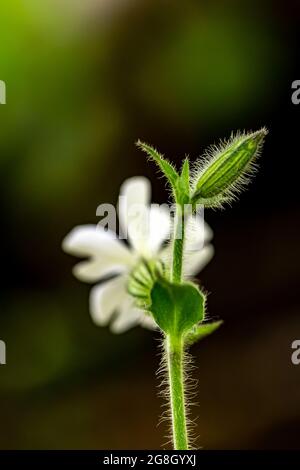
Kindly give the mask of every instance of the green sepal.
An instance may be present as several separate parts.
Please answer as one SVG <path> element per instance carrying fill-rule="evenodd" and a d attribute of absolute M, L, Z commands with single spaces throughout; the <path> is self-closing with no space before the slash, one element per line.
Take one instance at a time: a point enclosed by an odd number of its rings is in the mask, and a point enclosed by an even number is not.
<path fill-rule="evenodd" d="M 190 200 L 190 179 L 189 160 L 186 158 L 183 164 L 180 176 L 179 175 L 176 184 L 176 200 L 179 205 L 189 204 Z"/>
<path fill-rule="evenodd" d="M 154 319 L 158 325 L 164 332 L 167 335 L 178 337 L 186 333 L 195 325 L 203 320 L 204 316 L 205 296 L 195 285 L 191 283 L 175 284 L 170 282 L 163 278 L 159 278 L 154 284 L 151 293 L 151 305 L 149 309 Z"/>
<path fill-rule="evenodd" d="M 130 295 L 134 297 L 136 305 L 141 308 L 146 310 L 150 307 L 151 303 L 151 292 L 152 288 L 158 277 L 162 277 L 165 273 L 165 268 L 162 261 L 153 259 L 155 260 L 141 260 L 135 268 L 131 271 L 128 282 L 127 286 L 127 290 Z"/>
<path fill-rule="evenodd" d="M 136 144 L 142 150 L 147 154 L 149 158 L 153 160 L 158 166 L 168 180 L 172 188 L 175 189 L 177 181 L 179 177 L 177 172 L 170 162 L 163 157 L 157 150 L 148 144 L 138 140 Z"/>
<path fill-rule="evenodd" d="M 181 174 L 179 174 L 170 162 L 161 155 L 158 151 L 148 144 L 138 140 L 136 145 L 144 151 L 148 156 L 152 160 L 157 164 L 159 168 L 167 179 L 170 185 L 173 192 L 174 198 L 177 203 L 182 206 L 190 203 L 190 181 L 189 162 L 187 158 L 185 160 L 182 169 Z"/>
<path fill-rule="evenodd" d="M 191 328 L 186 335 L 184 339 L 186 345 L 190 346 L 197 342 L 198 341 L 211 334 L 215 331 L 223 324 L 223 320 L 221 320 L 209 323 L 203 323 L 199 325 L 196 325 Z"/>

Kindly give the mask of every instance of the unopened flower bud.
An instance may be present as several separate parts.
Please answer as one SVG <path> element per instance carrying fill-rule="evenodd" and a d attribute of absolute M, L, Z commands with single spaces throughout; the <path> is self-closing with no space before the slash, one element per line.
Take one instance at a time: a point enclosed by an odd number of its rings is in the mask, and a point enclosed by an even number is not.
<path fill-rule="evenodd" d="M 260 152 L 264 139 L 267 134 L 267 130 L 263 127 L 261 130 L 251 133 L 238 135 L 230 139 L 228 143 L 218 148 L 214 148 L 207 157 L 196 173 L 195 178 L 195 187 L 193 197 L 193 202 L 199 204 L 209 207 L 218 207 L 223 203 L 231 200 L 242 187 L 249 182 L 249 178 L 255 168 L 255 162 Z"/>

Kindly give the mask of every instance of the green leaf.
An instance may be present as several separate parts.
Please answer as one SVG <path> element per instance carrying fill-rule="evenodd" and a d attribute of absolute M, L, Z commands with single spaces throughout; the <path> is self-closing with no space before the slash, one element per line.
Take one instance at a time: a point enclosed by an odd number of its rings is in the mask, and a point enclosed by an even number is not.
<path fill-rule="evenodd" d="M 204 314 L 205 297 L 196 286 L 191 283 L 174 284 L 164 279 L 158 279 L 154 284 L 151 293 L 151 305 L 150 310 L 154 319 L 160 328 L 167 334 L 173 336 L 179 336 L 187 332 L 196 324 L 203 320 Z"/>
<path fill-rule="evenodd" d="M 175 190 L 177 181 L 179 177 L 177 172 L 170 162 L 163 157 L 158 151 L 148 144 L 138 140 L 136 145 L 144 151 L 149 157 L 151 159 L 156 163 L 168 180 L 172 188 Z"/>
<path fill-rule="evenodd" d="M 195 326 L 186 334 L 185 338 L 185 342 L 187 345 L 191 345 L 211 334 L 223 324 L 223 320 L 219 320 L 214 322 L 201 324 Z"/>

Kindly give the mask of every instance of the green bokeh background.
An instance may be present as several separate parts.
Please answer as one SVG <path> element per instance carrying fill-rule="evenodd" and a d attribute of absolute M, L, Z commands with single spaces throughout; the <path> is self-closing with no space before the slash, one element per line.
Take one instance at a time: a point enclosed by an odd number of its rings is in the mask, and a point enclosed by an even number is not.
<path fill-rule="evenodd" d="M 70 275 L 75 260 L 61 252 L 61 240 L 74 225 L 97 222 L 96 209 L 101 202 L 116 202 L 121 181 L 132 175 L 147 175 L 153 183 L 153 200 L 164 203 L 168 195 L 163 182 L 134 145 L 138 137 L 151 142 L 178 164 L 186 153 L 195 159 L 207 145 L 231 134 L 231 130 L 269 126 L 270 130 L 260 174 L 238 204 L 222 213 L 207 212 L 206 217 L 215 232 L 216 257 L 200 276 L 209 292 L 209 311 L 225 320 L 224 328 L 192 349 L 197 368 L 193 373 L 198 382 L 198 406 L 192 410 L 197 421 L 198 445 L 207 448 L 274 448 L 299 447 L 300 411 L 300 369 L 290 364 L 291 342 L 300 335 L 299 304 L 295 293 L 299 276 L 298 195 L 293 185 L 282 179 L 282 160 L 298 147 L 295 130 L 299 117 L 290 102 L 290 85 L 295 76 L 296 47 L 295 38 L 297 10 L 291 3 L 218 1 L 108 0 L 11 0 L 0 5 L 0 78 L 7 84 L 7 104 L 0 107 L 0 147 L 2 254 L 2 280 L 0 336 L 7 344 L 7 365 L 0 368 L 0 448 L 5 449 L 121 449 L 158 448 L 166 441 L 167 423 L 157 426 L 163 400 L 157 396 L 159 356 L 157 350 L 159 335 L 137 328 L 119 337 L 93 325 L 88 312 L 89 286 L 80 283 Z"/>

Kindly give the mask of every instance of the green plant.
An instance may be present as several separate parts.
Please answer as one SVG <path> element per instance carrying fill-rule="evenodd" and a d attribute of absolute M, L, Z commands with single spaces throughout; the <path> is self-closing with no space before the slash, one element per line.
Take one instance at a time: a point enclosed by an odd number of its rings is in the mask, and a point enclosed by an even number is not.
<path fill-rule="evenodd" d="M 122 332 L 136 324 L 161 331 L 163 338 L 163 369 L 168 383 L 167 393 L 169 404 L 173 445 L 175 450 L 185 450 L 191 448 L 191 437 L 188 432 L 186 380 L 189 370 L 189 362 L 185 360 L 188 348 L 196 342 L 213 332 L 221 325 L 222 321 L 206 322 L 206 294 L 188 276 L 197 274 L 213 255 L 212 245 L 207 244 L 213 236 L 208 226 L 199 224 L 199 210 L 203 208 L 220 208 L 236 199 L 241 190 L 247 185 L 256 169 L 256 160 L 260 153 L 267 132 L 264 128 L 254 133 L 239 133 L 218 147 L 214 146 L 191 167 L 189 160 L 185 158 L 180 172 L 166 159 L 150 145 L 139 141 L 137 145 L 156 163 L 167 180 L 170 187 L 175 210 L 173 217 L 166 213 L 165 208 L 150 207 L 150 182 L 144 177 L 135 177 L 125 181 L 121 188 L 120 195 L 127 205 L 119 204 L 119 221 L 128 236 L 129 246 L 116 239 L 112 231 L 100 226 L 90 225 L 75 227 L 63 242 L 63 247 L 67 252 L 81 256 L 88 256 L 88 260 L 82 262 L 75 266 L 74 273 L 79 279 L 89 282 L 104 281 L 91 289 L 90 302 L 91 315 L 96 323 L 103 326 L 109 324 L 113 332 Z M 196 229 L 200 232 L 198 240 L 193 240 L 191 227 L 195 224 Z M 171 243 L 165 249 L 163 242 L 171 231 Z M 141 210 L 136 212 L 135 201 Z M 106 275 L 115 276 L 107 281 Z"/>
<path fill-rule="evenodd" d="M 135 275 L 130 284 L 139 284 L 144 292 L 144 308 L 149 311 L 163 333 L 165 361 L 168 378 L 173 441 L 175 449 L 184 450 L 190 448 L 187 421 L 187 398 L 185 390 L 185 380 L 187 373 L 185 369 L 185 351 L 192 344 L 216 330 L 222 322 L 205 323 L 206 295 L 196 284 L 183 279 L 182 270 L 185 247 L 185 236 L 186 212 L 190 217 L 196 212 L 198 206 L 220 208 L 227 202 L 233 201 L 248 182 L 256 168 L 255 164 L 267 132 L 264 128 L 256 132 L 238 134 L 219 147 L 214 147 L 207 152 L 205 157 L 195 163 L 191 179 L 189 159 L 185 159 L 180 173 L 161 155 L 152 147 L 138 140 L 137 145 L 157 164 L 169 183 L 176 206 L 176 210 L 172 242 L 172 259 L 170 265 L 165 267 L 165 271 L 157 269 L 150 284 Z"/>

